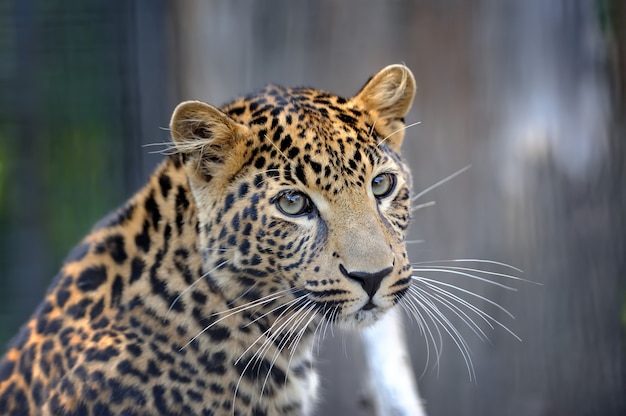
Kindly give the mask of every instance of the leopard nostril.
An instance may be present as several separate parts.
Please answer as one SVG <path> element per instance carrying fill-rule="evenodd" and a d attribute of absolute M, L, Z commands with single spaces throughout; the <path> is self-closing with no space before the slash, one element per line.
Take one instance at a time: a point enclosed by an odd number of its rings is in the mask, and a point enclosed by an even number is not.
<path fill-rule="evenodd" d="M 369 272 L 360 272 L 356 271 L 352 272 L 348 272 L 343 265 L 339 264 L 339 268 L 342 274 L 347 277 L 360 283 L 366 292 L 372 298 L 376 292 L 379 288 L 383 278 L 390 274 L 393 270 L 393 266 L 388 267 L 379 271 L 371 273 Z"/>

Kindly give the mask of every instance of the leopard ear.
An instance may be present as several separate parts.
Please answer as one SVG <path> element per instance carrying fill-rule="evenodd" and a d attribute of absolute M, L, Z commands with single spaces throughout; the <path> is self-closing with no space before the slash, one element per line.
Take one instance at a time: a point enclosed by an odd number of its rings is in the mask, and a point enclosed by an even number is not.
<path fill-rule="evenodd" d="M 408 113 L 412 105 L 416 88 L 415 80 L 411 71 L 405 65 L 389 65 L 373 76 L 353 99 L 358 105 L 362 106 L 370 112 L 375 120 L 375 128 L 389 146 L 399 151 L 404 135 L 404 118 Z"/>
<path fill-rule="evenodd" d="M 184 164 L 192 176 L 200 175 L 200 179 L 207 181 L 219 174 L 228 174 L 229 167 L 227 162 L 233 154 L 236 144 L 248 133 L 248 127 L 238 123 L 220 110 L 208 104 L 198 101 L 187 101 L 178 105 L 173 113 L 170 124 L 171 133 L 176 151 L 180 154 Z"/>

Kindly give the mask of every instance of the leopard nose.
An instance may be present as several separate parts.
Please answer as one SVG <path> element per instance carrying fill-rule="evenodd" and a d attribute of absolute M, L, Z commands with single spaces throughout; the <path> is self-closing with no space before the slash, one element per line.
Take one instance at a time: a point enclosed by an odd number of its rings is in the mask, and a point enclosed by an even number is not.
<path fill-rule="evenodd" d="M 378 289 L 383 279 L 393 271 L 393 265 L 376 272 L 364 272 L 356 271 L 348 272 L 343 265 L 340 264 L 339 267 L 342 274 L 350 279 L 354 280 L 361 284 L 367 294 L 372 298 Z"/>

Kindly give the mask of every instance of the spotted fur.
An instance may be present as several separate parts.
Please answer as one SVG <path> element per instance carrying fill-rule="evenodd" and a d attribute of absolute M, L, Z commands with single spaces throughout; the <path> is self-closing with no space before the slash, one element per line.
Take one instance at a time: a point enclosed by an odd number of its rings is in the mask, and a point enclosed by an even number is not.
<path fill-rule="evenodd" d="M 317 377 L 313 366 L 312 345 L 328 324 L 359 328 L 374 322 L 405 295 L 410 283 L 411 268 L 405 249 L 405 232 L 409 222 L 410 175 L 400 156 L 404 120 L 414 97 L 414 78 L 406 67 L 394 64 L 375 75 L 356 96 L 348 99 L 314 89 L 271 86 L 219 109 L 200 102 L 184 102 L 176 108 L 171 123 L 174 152 L 157 169 L 146 186 L 117 211 L 104 220 L 72 251 L 39 307 L 11 343 L 0 365 L 0 415 L 310 415 L 316 399 Z"/>

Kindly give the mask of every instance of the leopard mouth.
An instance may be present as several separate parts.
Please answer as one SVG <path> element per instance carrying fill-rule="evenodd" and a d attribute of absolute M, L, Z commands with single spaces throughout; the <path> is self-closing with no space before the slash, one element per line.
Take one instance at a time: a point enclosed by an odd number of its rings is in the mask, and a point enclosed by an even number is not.
<path fill-rule="evenodd" d="M 369 299 L 365 304 L 349 312 L 345 310 L 343 314 L 339 314 L 334 321 L 335 324 L 340 327 L 350 329 L 359 329 L 372 326 L 382 318 L 383 314 L 387 312 L 390 308 L 377 304 L 373 299 Z"/>
<path fill-rule="evenodd" d="M 377 322 L 390 307 L 383 302 L 382 304 L 373 296 L 364 296 L 355 304 L 348 306 L 343 301 L 322 300 L 318 299 L 319 293 L 306 289 L 298 292 L 302 297 L 302 302 L 312 301 L 316 306 L 320 316 L 340 327 L 351 329 L 370 326 Z"/>
<path fill-rule="evenodd" d="M 373 309 L 377 307 L 377 305 L 372 302 L 372 299 L 369 299 L 367 303 L 361 308 L 361 310 L 368 311 Z"/>

